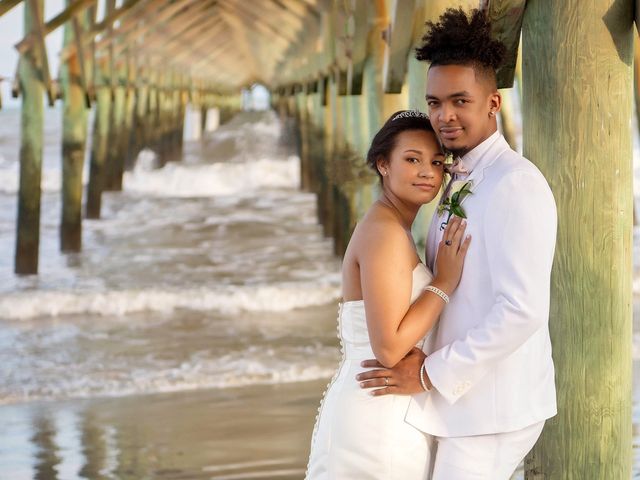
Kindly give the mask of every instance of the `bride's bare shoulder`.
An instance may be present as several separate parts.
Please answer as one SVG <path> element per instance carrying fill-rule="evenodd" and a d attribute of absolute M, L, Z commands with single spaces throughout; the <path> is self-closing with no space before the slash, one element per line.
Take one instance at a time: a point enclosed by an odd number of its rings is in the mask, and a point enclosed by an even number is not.
<path fill-rule="evenodd" d="M 406 242 L 406 232 L 395 214 L 386 208 L 375 205 L 374 204 L 358 224 L 355 229 L 350 243 L 355 243 L 360 251 L 370 246 L 374 246 L 378 248 L 393 248 Z"/>

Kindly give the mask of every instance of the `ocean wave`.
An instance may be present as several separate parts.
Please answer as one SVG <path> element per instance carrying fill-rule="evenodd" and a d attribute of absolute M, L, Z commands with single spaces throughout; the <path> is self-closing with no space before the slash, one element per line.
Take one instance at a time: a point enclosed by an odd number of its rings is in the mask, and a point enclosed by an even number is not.
<path fill-rule="evenodd" d="M 212 357 L 210 352 L 195 352 L 189 359 L 172 366 L 151 364 L 131 366 L 124 360 L 119 364 L 103 365 L 98 369 L 73 373 L 69 370 L 87 368 L 85 366 L 47 364 L 47 378 L 38 377 L 25 373 L 16 372 L 9 384 L 0 389 L 0 405 L 41 400 L 60 400 L 74 398 L 110 397 L 209 389 L 222 389 L 301 382 L 330 378 L 338 365 L 339 353 L 336 347 L 313 345 L 306 346 L 287 347 L 282 351 L 256 346 L 219 357 Z"/>
<path fill-rule="evenodd" d="M 337 299 L 340 294 L 339 285 L 329 282 L 322 284 L 309 282 L 262 286 L 225 286 L 213 289 L 209 288 L 174 289 L 151 288 L 147 289 L 97 292 L 59 291 L 44 291 L 11 293 L 0 296 L 0 319 L 15 320 L 65 315 L 88 314 L 107 316 L 119 316 L 131 313 L 148 311 L 159 312 L 168 312 L 178 309 L 205 310 L 214 310 L 229 314 L 245 311 L 253 312 L 258 311 L 278 312 L 325 304 Z"/>
<path fill-rule="evenodd" d="M 184 164 L 174 163 L 167 164 L 164 168 L 150 171 L 144 168 L 137 168 L 130 172 L 125 173 L 123 183 L 126 191 L 158 196 L 177 197 L 192 197 L 230 195 L 245 193 L 249 193 L 257 189 L 272 188 L 286 188 L 293 189 L 299 187 L 300 169 L 300 161 L 298 156 L 290 156 L 283 160 L 277 160 L 264 158 L 255 160 L 249 163 Z"/>
<path fill-rule="evenodd" d="M 0 193 L 7 194 L 14 194 L 18 192 L 19 188 L 19 163 L 15 163 L 12 165 L 0 167 Z M 57 168 L 42 169 L 41 186 L 43 192 L 59 192 L 61 189 L 62 179 L 61 170 Z M 88 176 L 85 172 L 82 184 L 86 185 Z"/>

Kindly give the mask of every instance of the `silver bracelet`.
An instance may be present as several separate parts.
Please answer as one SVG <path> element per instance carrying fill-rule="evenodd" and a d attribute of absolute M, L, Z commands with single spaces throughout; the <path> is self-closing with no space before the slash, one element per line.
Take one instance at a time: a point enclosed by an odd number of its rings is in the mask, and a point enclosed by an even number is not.
<path fill-rule="evenodd" d="M 424 363 L 423 363 L 420 369 L 420 382 L 424 391 L 428 391 L 429 390 L 427 387 L 423 376 L 426 371 L 426 369 Z"/>
<path fill-rule="evenodd" d="M 438 288 L 432 285 L 428 285 L 424 290 L 429 291 L 437 295 L 447 304 L 449 303 L 449 297 L 445 292 Z"/>

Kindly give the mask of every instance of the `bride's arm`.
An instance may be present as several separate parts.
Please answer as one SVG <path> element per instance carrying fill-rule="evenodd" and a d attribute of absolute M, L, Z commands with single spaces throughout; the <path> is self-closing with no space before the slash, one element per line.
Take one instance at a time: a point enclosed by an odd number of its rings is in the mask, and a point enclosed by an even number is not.
<path fill-rule="evenodd" d="M 400 226 L 387 223 L 370 226 L 367 232 L 362 232 L 369 239 L 358 256 L 363 297 L 370 340 L 376 359 L 387 368 L 391 368 L 410 351 L 413 346 L 434 326 L 444 306 L 444 301 L 431 291 L 424 291 L 415 302 L 411 305 L 412 271 L 415 263 L 413 251 L 407 244 L 406 231 Z M 463 239 L 465 227 L 458 218 L 453 218 L 445 232 L 444 239 L 450 238 L 453 245 L 441 247 L 438 256 L 438 274 L 430 284 L 449 295 L 456 287 L 460 279 L 464 257 L 468 248 L 470 238 Z"/>

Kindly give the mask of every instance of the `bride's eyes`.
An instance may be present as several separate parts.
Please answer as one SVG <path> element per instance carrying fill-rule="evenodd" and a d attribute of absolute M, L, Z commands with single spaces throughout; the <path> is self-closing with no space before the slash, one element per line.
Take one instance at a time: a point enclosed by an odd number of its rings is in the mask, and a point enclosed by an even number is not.
<path fill-rule="evenodd" d="M 415 164 L 420 162 L 420 160 L 418 158 L 414 157 L 409 157 L 405 159 L 410 163 Z"/>

